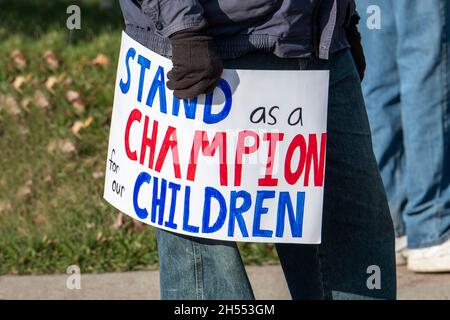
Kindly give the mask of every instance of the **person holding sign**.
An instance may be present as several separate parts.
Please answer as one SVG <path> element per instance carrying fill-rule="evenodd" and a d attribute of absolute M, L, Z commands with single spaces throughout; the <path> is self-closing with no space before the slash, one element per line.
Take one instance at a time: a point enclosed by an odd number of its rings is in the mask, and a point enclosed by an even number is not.
<path fill-rule="evenodd" d="M 266 189 L 282 184 L 320 190 L 324 187 L 321 244 L 275 243 L 292 299 L 396 299 L 394 232 L 385 193 L 373 153 L 369 127 L 360 85 L 365 69 L 364 56 L 356 26 L 358 18 L 353 0 L 286 0 L 178 0 L 121 0 L 127 35 L 157 54 L 171 58 L 173 67 L 167 74 L 168 82 L 164 84 L 164 66 L 156 65 L 135 46 L 124 46 L 118 93 L 122 96 L 132 93 L 133 99 L 152 108 L 153 116 L 143 114 L 138 107 L 127 110 L 124 131 L 126 160 L 150 170 L 139 173 L 133 188 L 133 209 L 139 219 L 153 219 L 152 224 L 161 226 L 157 231 L 162 299 L 255 299 L 235 242 L 190 235 L 198 233 L 209 234 L 221 228 L 235 239 L 258 238 L 261 242 L 272 237 L 282 237 L 285 232 L 298 239 L 307 231 L 301 223 L 309 224 L 303 210 L 313 193 L 273 191 Z M 285 123 L 277 119 L 277 113 L 287 113 L 286 106 L 256 107 L 250 117 L 252 123 L 262 123 L 276 127 L 281 134 L 260 134 L 248 127 L 233 131 L 238 140 L 234 146 L 229 141 L 227 132 L 217 132 L 212 140 L 206 131 L 196 130 L 192 137 L 187 129 L 182 135 L 173 123 L 167 123 L 163 115 L 178 116 L 182 113 L 180 105 L 184 105 L 183 122 L 198 120 L 197 99 L 205 99 L 202 122 L 207 126 L 221 121 L 236 130 L 241 119 L 235 117 L 235 122 L 226 122 L 232 106 L 234 100 L 250 101 L 239 88 L 250 81 L 242 72 L 239 85 L 231 70 L 274 70 L 284 77 L 280 81 L 291 78 L 287 70 L 305 71 L 295 77 L 303 86 L 288 94 L 300 98 L 315 89 L 306 87 L 322 75 L 306 71 L 319 70 L 329 71 L 327 132 L 320 135 L 296 135 L 285 147 L 282 133 L 289 127 L 303 125 L 302 108 L 291 109 Z M 218 179 L 219 187 L 205 187 L 203 195 L 193 198 L 191 187 L 151 176 L 161 172 L 169 153 L 171 174 L 176 179 L 185 178 L 195 184 L 203 165 L 194 165 L 201 151 L 205 155 L 213 155 L 217 151 L 221 160 L 219 174 L 208 179 Z M 246 171 L 242 164 L 242 158 L 263 149 L 267 150 L 265 165 L 266 175 L 258 180 L 258 185 L 265 187 L 254 196 L 244 188 Z M 277 202 L 279 218 L 275 230 L 269 230 L 261 218 L 272 213 L 264 204 L 271 200 Z M 175 207 L 181 193 L 184 199 L 183 234 L 175 233 Z M 189 204 L 204 203 L 202 226 L 190 224 Z M 220 91 L 223 98 L 222 110 L 213 112 L 213 92 Z M 219 205 L 219 214 L 214 225 L 210 225 L 212 202 Z M 276 146 L 281 148 L 286 158 L 278 163 L 271 156 L 277 153 Z M 171 207 L 166 194 L 173 195 L 174 208 L 166 217 L 163 208 Z M 246 228 L 244 213 L 253 214 L 253 228 Z M 140 199 L 153 191 L 153 201 L 145 207 Z M 234 217 L 226 227 L 224 213 L 229 207 Z M 166 87 L 174 92 L 173 102 L 168 104 L 165 93 Z M 262 97 L 275 89 L 260 83 Z M 282 179 L 275 179 L 275 162 L 283 171 Z M 235 155 L 231 166 L 226 165 L 230 152 Z M 182 165 L 187 153 L 191 149 L 188 166 Z M 159 109 L 155 110 L 152 103 L 159 98 Z M 231 186 L 235 188 L 225 196 L 223 191 Z M 161 136 L 163 141 L 158 149 L 155 142 Z M 141 79 L 133 88 L 130 79 Z M 149 72 L 155 73 L 151 80 L 145 80 Z M 148 95 L 143 89 L 150 81 Z M 132 141 L 137 132 L 140 141 Z M 176 139 L 184 139 L 190 143 L 181 143 Z M 295 162 L 300 170 L 291 169 Z"/>

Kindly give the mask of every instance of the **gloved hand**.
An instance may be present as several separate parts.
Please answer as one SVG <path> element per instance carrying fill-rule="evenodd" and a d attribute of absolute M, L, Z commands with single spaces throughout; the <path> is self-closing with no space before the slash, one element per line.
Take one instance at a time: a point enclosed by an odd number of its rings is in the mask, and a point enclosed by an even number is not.
<path fill-rule="evenodd" d="M 363 48 L 361 42 L 361 36 L 358 30 L 357 26 L 359 22 L 359 17 L 355 15 L 352 18 L 349 25 L 346 29 L 346 35 L 350 45 L 350 49 L 358 71 L 361 81 L 363 80 L 366 68 L 366 62 Z"/>
<path fill-rule="evenodd" d="M 222 73 L 223 69 L 222 60 L 218 52 L 213 37 L 206 35 L 206 24 L 199 27 L 191 28 L 177 32 L 169 37 L 172 45 L 172 58 L 173 66 L 172 70 L 168 72 L 168 78 L 167 87 L 174 91 L 174 95 L 180 99 L 184 99 L 193 98 L 201 94 L 209 93 L 213 91 Z"/>

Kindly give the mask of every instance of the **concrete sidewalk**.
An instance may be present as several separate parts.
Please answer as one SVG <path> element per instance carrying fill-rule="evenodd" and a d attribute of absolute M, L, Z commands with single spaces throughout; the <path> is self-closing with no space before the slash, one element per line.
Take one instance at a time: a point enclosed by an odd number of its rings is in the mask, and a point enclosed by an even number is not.
<path fill-rule="evenodd" d="M 81 275 L 81 290 L 69 290 L 66 286 L 67 275 L 27 276 L 0 276 L 0 299 L 159 299 L 159 271 L 144 271 L 136 272 Z M 404 268 L 399 268 L 398 273 L 398 299 L 450 299 L 450 274 L 426 275 L 419 275 L 409 272 Z M 281 266 L 266 266 L 262 267 L 246 267 L 257 299 L 291 299 L 280 267 Z"/>

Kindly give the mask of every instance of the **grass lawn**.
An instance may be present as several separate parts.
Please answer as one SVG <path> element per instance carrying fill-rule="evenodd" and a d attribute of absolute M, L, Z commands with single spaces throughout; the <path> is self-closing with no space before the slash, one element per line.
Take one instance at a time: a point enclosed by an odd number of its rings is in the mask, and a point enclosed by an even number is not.
<path fill-rule="evenodd" d="M 0 274 L 30 274 L 63 273 L 69 265 L 78 264 L 83 272 L 97 272 L 138 270 L 157 267 L 158 260 L 153 227 L 135 225 L 130 217 L 120 226 L 113 227 L 119 213 L 102 199 L 103 184 L 116 66 L 123 22 L 117 1 L 84 1 L 0 0 Z M 278 261 L 272 245 L 254 244 L 241 244 L 240 249 L 246 263 L 258 264 Z M 66 9 L 71 3 L 81 6 L 81 30 L 70 31 L 65 27 L 67 18 Z"/>

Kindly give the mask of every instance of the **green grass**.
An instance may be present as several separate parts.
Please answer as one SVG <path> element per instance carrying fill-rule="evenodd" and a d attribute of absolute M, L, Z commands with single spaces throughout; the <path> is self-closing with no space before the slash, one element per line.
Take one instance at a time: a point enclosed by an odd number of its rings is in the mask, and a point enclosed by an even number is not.
<path fill-rule="evenodd" d="M 110 228 L 117 216 L 117 211 L 102 199 L 104 177 L 98 177 L 105 166 L 116 66 L 122 26 L 122 18 L 116 1 L 112 1 L 113 8 L 101 9 L 98 1 L 58 1 L 26 0 L 0 1 L 0 97 L 0 150 L 0 274 L 36 274 L 64 272 L 69 265 L 78 264 L 83 272 L 97 272 L 138 270 L 157 267 L 158 260 L 153 227 L 137 228 L 129 217 L 120 229 Z M 271 263 L 277 260 L 273 246 L 260 244 L 241 244 L 240 249 L 245 262 L 251 264 Z M 67 6 L 74 3 L 80 5 L 82 12 L 82 29 L 71 32 L 65 28 Z M 70 89 L 79 92 L 85 107 L 84 112 L 78 112 L 65 96 Z M 43 56 L 49 49 L 58 56 L 59 66 L 55 69 L 50 69 Z M 22 70 L 10 56 L 16 49 L 24 53 L 27 64 Z M 83 121 L 90 117 L 94 120 L 76 135 L 70 129 L 76 121 Z M 92 66 L 91 61 L 100 53 L 106 55 L 111 62 L 105 66 Z M 46 108 L 41 107 L 34 97 L 36 91 L 43 93 L 50 105 Z M 49 77 L 56 77 L 57 82 L 50 91 L 45 84 Z M 14 82 L 22 76 L 25 81 L 18 91 L 14 87 Z M 61 146 L 63 142 L 75 148 L 64 151 Z M 15 102 L 20 113 L 11 112 Z"/>

